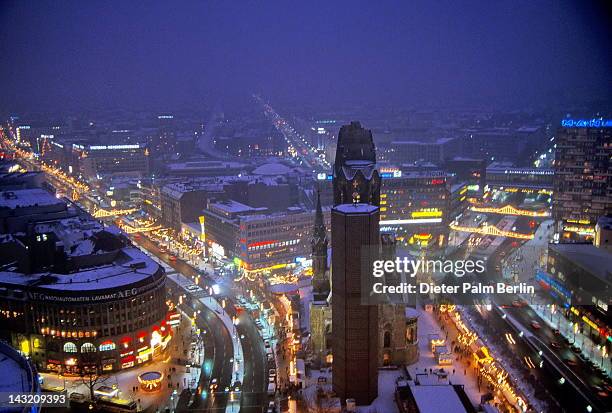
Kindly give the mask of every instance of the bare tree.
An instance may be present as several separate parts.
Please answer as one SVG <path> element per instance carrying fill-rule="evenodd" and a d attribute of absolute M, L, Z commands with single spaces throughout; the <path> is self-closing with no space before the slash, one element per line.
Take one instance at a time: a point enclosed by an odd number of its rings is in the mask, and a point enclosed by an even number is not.
<path fill-rule="evenodd" d="M 91 401 L 94 401 L 94 388 L 99 384 L 103 384 L 110 378 L 109 374 L 104 372 L 101 365 L 100 358 L 96 352 L 82 352 L 78 362 L 80 380 L 89 389 Z"/>

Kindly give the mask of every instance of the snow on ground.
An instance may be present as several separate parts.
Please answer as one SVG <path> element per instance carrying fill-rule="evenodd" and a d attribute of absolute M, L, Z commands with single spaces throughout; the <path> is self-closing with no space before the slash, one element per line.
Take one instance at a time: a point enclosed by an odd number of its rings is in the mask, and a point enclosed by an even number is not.
<path fill-rule="evenodd" d="M 453 355 L 454 359 L 452 365 L 441 366 L 437 362 L 430 348 L 429 339 L 429 334 L 437 334 L 442 338 L 446 337 L 447 333 L 441 329 L 435 318 L 433 313 L 425 311 L 421 311 L 418 321 L 419 358 L 417 362 L 406 368 L 414 380 L 418 372 L 420 374 L 430 370 L 443 368 L 448 374 L 449 379 L 452 384 L 458 384 L 463 385 L 466 393 L 474 406 L 479 406 L 482 393 L 478 390 L 477 377 L 472 368 L 468 368 L 464 360 L 456 360 L 457 356 Z M 451 345 L 447 344 L 450 350 Z"/>

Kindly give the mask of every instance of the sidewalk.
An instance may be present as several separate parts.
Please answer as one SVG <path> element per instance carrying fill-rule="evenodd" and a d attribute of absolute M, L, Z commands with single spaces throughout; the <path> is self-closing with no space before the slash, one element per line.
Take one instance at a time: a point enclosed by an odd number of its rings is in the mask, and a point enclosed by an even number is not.
<path fill-rule="evenodd" d="M 439 322 L 434 313 L 422 310 L 418 319 L 419 360 L 416 363 L 406 367 L 414 381 L 416 374 L 426 374 L 430 375 L 430 368 L 433 371 L 442 368 L 447 372 L 450 383 L 455 384 L 463 385 L 467 395 L 474 406 L 478 406 L 481 401 L 481 397 L 485 392 L 484 386 L 481 390 L 478 384 L 478 377 L 473 368 L 471 358 L 452 352 L 451 342 L 456 341 L 457 332 L 451 321 L 446 322 L 443 317 Z M 446 338 L 446 344 L 453 356 L 452 365 L 439 365 L 430 347 L 429 338 L 429 334 L 437 334 L 441 338 Z"/>
<path fill-rule="evenodd" d="M 561 311 L 551 312 L 551 301 L 537 296 L 529 296 L 523 295 L 521 296 L 542 319 L 551 327 L 559 330 L 563 336 L 583 350 L 583 354 L 605 370 L 608 376 L 612 376 L 612 361 L 609 356 L 602 356 L 602 352 L 590 337 L 583 335 L 580 331 L 576 331 L 573 323 L 564 316 Z M 528 241 L 510 255 L 504 269 L 505 275 L 513 271 L 518 281 L 525 281 L 534 277 L 538 269 L 546 267 L 546 259 L 548 243 L 553 232 L 552 228 L 547 226 L 552 223 L 551 219 L 542 223 L 536 232 L 534 239 Z"/>
<path fill-rule="evenodd" d="M 94 388 L 104 385 L 111 387 L 115 386 L 119 391 L 117 397 L 138 402 L 139 410 L 152 412 L 164 410 L 167 406 L 172 410 L 176 405 L 178 397 L 183 390 L 196 387 L 199 380 L 200 368 L 186 368 L 185 363 L 188 356 L 193 356 L 193 361 L 200 365 L 205 354 L 197 348 L 193 353 L 191 350 L 192 336 L 192 329 L 187 317 L 183 316 L 181 323 L 174 331 L 175 335 L 168 346 L 167 354 L 160 355 L 157 359 L 143 365 L 109 375 L 107 379 L 98 383 Z M 79 377 L 60 376 L 56 374 L 40 373 L 44 380 L 45 385 L 50 386 L 64 387 L 69 395 L 75 392 L 80 393 L 89 398 L 90 392 L 89 387 L 83 383 L 83 379 Z M 147 393 L 141 390 L 137 375 L 150 371 L 158 371 L 164 374 L 162 389 L 156 392 Z M 182 362 L 178 363 L 179 358 Z"/>
<path fill-rule="evenodd" d="M 541 298 L 537 297 L 523 297 L 525 300 L 544 322 L 554 329 L 558 329 L 561 334 L 576 346 L 582 349 L 582 354 L 588 358 L 595 364 L 601 366 L 609 377 L 612 377 L 612 362 L 609 356 L 603 356 L 599 346 L 593 342 L 590 337 L 584 335 L 578 329 L 574 327 L 574 324 L 563 315 L 561 311 L 552 312 L 552 307 L 550 303 Z"/>

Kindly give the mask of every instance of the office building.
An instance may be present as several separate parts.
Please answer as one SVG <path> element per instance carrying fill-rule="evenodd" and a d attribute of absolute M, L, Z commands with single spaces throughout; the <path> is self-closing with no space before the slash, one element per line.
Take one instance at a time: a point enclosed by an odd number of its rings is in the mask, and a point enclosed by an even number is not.
<path fill-rule="evenodd" d="M 79 170 L 85 177 L 92 178 L 97 177 L 99 178 L 108 175 L 123 175 L 139 177 L 148 176 L 150 168 L 149 163 L 149 152 L 146 146 L 141 144 L 117 144 L 105 145 L 73 144 L 72 149 L 74 154 L 74 158 L 78 159 Z"/>
<path fill-rule="evenodd" d="M 563 127 L 557 132 L 554 169 L 553 217 L 555 221 L 556 229 L 555 239 L 559 242 L 573 242 L 593 239 L 597 221 L 600 217 L 612 212 L 612 128 L 601 128 Z"/>
<path fill-rule="evenodd" d="M 115 228 L 107 228 L 87 214 L 39 188 L 0 191 L 0 266 L 5 269 L 0 272 L 0 334 L 16 348 L 29 356 L 38 369 L 63 374 L 78 374 L 84 371 L 113 371 L 127 368 L 143 363 L 164 352 L 172 336 L 171 328 L 166 325 L 168 310 L 165 300 L 165 272 L 161 267 L 138 249 L 133 247 L 127 238 Z"/>

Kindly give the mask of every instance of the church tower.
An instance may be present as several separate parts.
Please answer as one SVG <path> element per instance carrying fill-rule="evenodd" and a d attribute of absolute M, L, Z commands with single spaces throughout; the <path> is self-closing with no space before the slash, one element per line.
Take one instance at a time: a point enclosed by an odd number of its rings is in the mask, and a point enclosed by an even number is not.
<path fill-rule="evenodd" d="M 380 196 L 381 180 L 376 167 L 376 153 L 371 130 L 363 128 L 359 122 L 354 121 L 347 125 L 342 126 L 339 132 L 333 174 L 333 185 L 334 205 L 360 203 L 372 205 L 378 207 L 380 206 Z"/>
<path fill-rule="evenodd" d="M 315 301 L 322 301 L 326 300 L 330 292 L 330 285 L 327 273 L 328 249 L 328 244 L 327 231 L 325 226 L 320 197 L 320 191 L 317 190 L 317 199 L 313 235 L 311 241 L 313 280 L 313 293 Z"/>

